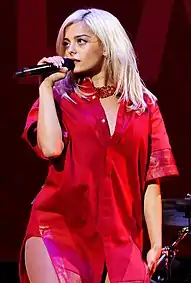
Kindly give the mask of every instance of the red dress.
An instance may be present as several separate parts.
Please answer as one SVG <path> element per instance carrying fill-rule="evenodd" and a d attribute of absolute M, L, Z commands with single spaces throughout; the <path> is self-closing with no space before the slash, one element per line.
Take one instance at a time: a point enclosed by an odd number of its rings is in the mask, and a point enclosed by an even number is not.
<path fill-rule="evenodd" d="M 94 94 L 87 99 L 82 98 L 73 92 L 70 95 L 74 102 L 60 96 L 61 82 L 56 84 L 54 93 L 56 105 L 59 105 L 58 113 L 62 127 L 65 146 L 64 152 L 59 158 L 49 160 L 50 164 L 48 175 L 43 186 L 37 195 L 33 204 L 24 242 L 31 236 L 38 236 L 42 238 L 47 249 L 60 282 L 77 282 L 70 277 L 71 271 L 80 275 L 81 282 L 88 283 L 100 283 L 104 264 L 106 264 L 109 277 L 111 283 L 128 282 L 149 282 L 146 265 L 141 257 L 142 247 L 142 204 L 146 181 L 170 175 L 178 175 L 165 127 L 158 106 L 149 104 L 145 112 L 139 116 L 135 111 L 126 112 L 126 104 L 122 101 L 119 107 L 115 131 L 111 137 L 106 116 L 98 98 Z M 29 112 L 23 136 L 33 148 L 39 156 L 43 156 L 36 142 L 36 130 L 38 110 L 38 101 L 36 101 Z M 21 252 L 20 269 L 21 283 L 29 283 L 24 265 L 22 248 Z M 89 93 L 95 92 L 94 87 L 88 79 L 83 82 Z"/>

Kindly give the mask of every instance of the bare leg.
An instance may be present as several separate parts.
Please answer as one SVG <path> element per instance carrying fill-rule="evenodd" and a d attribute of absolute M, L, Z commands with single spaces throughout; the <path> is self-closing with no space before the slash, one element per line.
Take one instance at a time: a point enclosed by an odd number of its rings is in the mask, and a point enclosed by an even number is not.
<path fill-rule="evenodd" d="M 108 272 L 106 278 L 105 283 L 110 283 L 109 277 L 108 276 Z"/>
<path fill-rule="evenodd" d="M 59 283 L 59 281 L 52 263 L 47 250 L 44 244 L 42 239 L 37 237 L 32 237 L 26 241 L 25 250 L 25 263 L 28 276 L 29 277 L 30 283 L 40 283 L 44 282 L 49 283 Z"/>

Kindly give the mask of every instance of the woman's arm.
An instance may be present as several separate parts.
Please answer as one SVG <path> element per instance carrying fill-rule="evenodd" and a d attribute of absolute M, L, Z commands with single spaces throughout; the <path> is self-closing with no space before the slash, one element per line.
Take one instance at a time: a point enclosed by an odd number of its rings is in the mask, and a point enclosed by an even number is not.
<path fill-rule="evenodd" d="M 44 80 L 40 85 L 39 90 L 39 109 L 37 125 L 37 143 L 45 157 L 56 157 L 60 155 L 63 151 L 64 145 L 62 138 L 62 131 L 57 114 L 56 108 L 54 100 L 53 89 L 54 82 L 64 78 L 68 70 L 67 68 L 62 68 L 62 57 L 58 56 L 53 56 L 55 57 L 44 58 L 37 64 L 52 63 L 61 69 L 57 72 L 52 74 L 46 78 Z"/>
<path fill-rule="evenodd" d="M 147 255 L 147 261 L 149 269 L 152 275 L 156 268 L 157 261 L 160 256 L 162 247 L 162 204 L 161 200 L 160 185 L 158 180 L 156 183 L 150 184 L 148 185 L 145 193 L 144 202 L 144 214 L 147 227 L 151 246 L 150 250 Z"/>
<path fill-rule="evenodd" d="M 45 157 L 54 157 L 58 156 L 62 153 L 64 146 L 64 144 L 62 138 L 62 131 L 58 118 L 54 101 L 53 92 L 52 88 L 48 83 L 47 85 L 45 81 L 40 85 L 39 90 L 39 109 L 37 127 L 37 142 Z"/>

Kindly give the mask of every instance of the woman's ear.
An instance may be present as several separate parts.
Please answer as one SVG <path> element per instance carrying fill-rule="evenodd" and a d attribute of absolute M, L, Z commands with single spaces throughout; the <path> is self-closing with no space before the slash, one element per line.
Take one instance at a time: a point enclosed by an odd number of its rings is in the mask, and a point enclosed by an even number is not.
<path fill-rule="evenodd" d="M 103 50 L 103 56 L 107 57 L 108 54 L 107 53 L 106 48 L 103 47 L 105 46 L 102 46 Z"/>
<path fill-rule="evenodd" d="M 106 50 L 103 50 L 103 56 L 107 57 L 107 53 Z"/>

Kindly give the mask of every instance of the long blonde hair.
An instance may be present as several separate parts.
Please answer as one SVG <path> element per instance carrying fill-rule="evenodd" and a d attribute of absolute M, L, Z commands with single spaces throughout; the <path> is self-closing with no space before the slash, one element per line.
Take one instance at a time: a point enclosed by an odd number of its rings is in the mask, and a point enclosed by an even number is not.
<path fill-rule="evenodd" d="M 107 56 L 106 61 L 106 68 L 110 78 L 111 78 L 116 86 L 115 96 L 120 93 L 119 101 L 124 100 L 131 103 L 129 105 L 129 110 L 135 110 L 140 113 L 144 112 L 147 105 L 144 99 L 144 94 L 147 94 L 153 104 L 156 100 L 156 97 L 147 89 L 139 74 L 137 66 L 136 57 L 132 44 L 125 30 L 117 18 L 109 12 L 99 9 L 92 8 L 90 9 L 79 9 L 66 18 L 59 31 L 56 44 L 56 51 L 60 56 L 64 56 L 65 50 L 63 44 L 63 40 L 66 27 L 77 22 L 84 22 L 100 40 L 103 45 L 103 47 L 106 51 Z M 66 78 L 66 80 L 72 82 L 71 78 Z M 75 88 L 75 84 L 73 81 L 73 89 Z"/>

